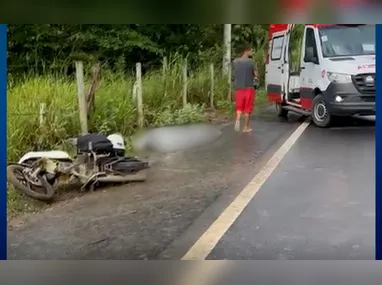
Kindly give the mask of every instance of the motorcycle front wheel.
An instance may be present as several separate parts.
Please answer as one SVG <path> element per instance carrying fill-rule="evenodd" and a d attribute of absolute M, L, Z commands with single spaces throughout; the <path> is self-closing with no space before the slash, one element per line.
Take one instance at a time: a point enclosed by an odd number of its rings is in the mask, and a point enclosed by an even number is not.
<path fill-rule="evenodd" d="M 23 172 L 25 168 L 24 166 L 15 164 L 16 165 L 9 165 L 7 168 L 7 178 L 8 182 L 12 184 L 17 190 L 23 193 L 27 196 L 34 199 L 41 201 L 47 202 L 51 201 L 54 197 L 55 192 L 53 186 L 49 183 L 44 175 L 40 175 L 38 178 L 40 182 L 41 186 L 37 186 L 31 183 L 25 176 Z"/>

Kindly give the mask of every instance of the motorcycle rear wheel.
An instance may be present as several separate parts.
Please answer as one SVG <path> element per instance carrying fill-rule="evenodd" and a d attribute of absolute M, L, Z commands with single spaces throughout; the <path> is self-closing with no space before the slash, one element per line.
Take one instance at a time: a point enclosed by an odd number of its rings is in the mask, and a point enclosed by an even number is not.
<path fill-rule="evenodd" d="M 40 201 L 49 202 L 53 200 L 55 193 L 53 186 L 49 183 L 44 175 L 39 176 L 38 179 L 41 181 L 42 187 L 35 186 L 28 182 L 23 173 L 25 167 L 21 165 L 15 165 L 9 165 L 7 168 L 7 179 L 16 189 L 24 194 L 29 197 Z"/>

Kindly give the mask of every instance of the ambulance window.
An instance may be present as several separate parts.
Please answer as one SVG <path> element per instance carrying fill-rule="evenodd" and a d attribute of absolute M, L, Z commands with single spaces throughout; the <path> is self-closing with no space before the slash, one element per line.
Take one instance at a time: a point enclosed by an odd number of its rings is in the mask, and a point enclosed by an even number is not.
<path fill-rule="evenodd" d="M 284 40 L 284 35 L 280 36 L 278 36 L 273 38 L 272 45 L 271 56 L 271 60 L 280 60 L 282 55 L 283 46 Z"/>
<path fill-rule="evenodd" d="M 307 54 L 307 50 L 309 49 L 313 49 L 313 54 L 317 59 L 318 57 L 317 47 L 316 43 L 314 31 L 312 28 L 307 28 L 306 31 L 305 48 L 305 54 Z"/>

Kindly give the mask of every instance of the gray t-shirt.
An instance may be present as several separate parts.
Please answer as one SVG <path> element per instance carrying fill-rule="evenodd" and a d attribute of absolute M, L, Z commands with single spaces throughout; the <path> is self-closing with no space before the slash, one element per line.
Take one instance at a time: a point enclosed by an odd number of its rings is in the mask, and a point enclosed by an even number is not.
<path fill-rule="evenodd" d="M 232 77 L 233 85 L 235 90 L 240 89 L 249 88 L 253 87 L 254 77 L 255 66 L 251 58 L 241 57 L 240 58 L 236 58 L 233 62 L 232 67 Z"/>

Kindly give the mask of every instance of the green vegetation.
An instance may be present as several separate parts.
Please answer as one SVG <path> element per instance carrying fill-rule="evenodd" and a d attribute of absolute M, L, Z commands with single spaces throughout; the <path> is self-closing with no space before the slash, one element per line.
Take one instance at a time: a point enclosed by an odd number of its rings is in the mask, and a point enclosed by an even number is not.
<path fill-rule="evenodd" d="M 55 148 L 66 138 L 79 133 L 78 111 L 73 63 L 74 59 L 82 59 L 87 67 L 84 71 L 89 71 L 92 64 L 102 62 L 102 80 L 96 94 L 96 108 L 90 122 L 91 129 L 104 132 L 119 131 L 128 136 L 136 130 L 136 109 L 132 96 L 134 78 L 133 74 L 135 63 L 141 61 L 143 68 L 143 101 L 146 126 L 152 126 L 199 121 L 204 119 L 204 109 L 209 103 L 210 77 L 208 68 L 211 62 L 216 65 L 215 90 L 215 106 L 219 109 L 231 109 L 231 104 L 227 102 L 228 86 L 221 73 L 223 25 L 68 25 L 35 24 L 31 25 L 9 25 L 9 48 L 8 59 L 9 67 L 8 100 L 8 147 L 7 156 L 8 160 L 14 160 L 27 151 L 38 148 Z M 264 65 L 267 46 L 267 25 L 233 25 L 233 49 L 239 44 L 245 41 L 252 42 L 255 51 L 254 59 L 259 69 L 261 82 L 264 82 Z M 189 63 L 188 106 L 183 108 L 181 98 L 182 87 L 181 76 L 181 62 L 185 57 Z M 41 102 L 47 105 L 44 125 L 39 125 L 39 110 Z M 170 59 L 166 74 L 161 73 L 163 55 Z"/>
<path fill-rule="evenodd" d="M 202 121 L 206 120 L 206 112 L 209 106 L 210 79 L 209 64 L 214 62 L 216 73 L 215 78 L 214 103 L 217 112 L 233 112 L 232 104 L 227 98 L 229 94 L 227 80 L 221 73 L 223 25 L 39 25 L 32 25 L 9 25 L 9 46 L 8 61 L 9 65 L 7 157 L 8 161 L 15 161 L 28 150 L 61 148 L 66 138 L 77 135 L 80 129 L 78 112 L 77 93 L 74 75 L 73 60 L 78 59 L 85 61 L 85 72 L 91 71 L 91 65 L 97 62 L 101 63 L 101 80 L 95 95 L 95 111 L 89 122 L 90 129 L 106 133 L 118 131 L 128 137 L 137 130 L 137 112 L 133 97 L 134 69 L 136 62 L 141 62 L 143 70 L 143 97 L 145 126 L 149 127 Z M 261 82 L 264 82 L 264 67 L 267 44 L 267 25 L 233 25 L 233 46 L 246 41 L 252 42 L 255 50 L 254 59 L 259 69 Z M 42 204 L 23 197 L 10 188 L 8 192 L 8 209 L 11 216 L 24 212 L 30 212 L 40 208 Z M 182 62 L 185 57 L 189 64 L 188 87 L 188 104 L 184 108 L 182 102 Z M 43 125 L 39 121 L 39 110 L 41 102 L 47 105 Z M 169 60 L 166 75 L 162 70 L 162 60 L 165 55 Z M 263 106 L 266 96 L 259 95 L 257 99 L 258 106 Z M 86 74 L 87 89 L 91 80 L 90 75 Z"/>
<path fill-rule="evenodd" d="M 52 76 L 29 77 L 17 84 L 10 84 L 8 94 L 8 132 L 7 141 L 8 145 L 7 156 L 10 161 L 15 160 L 28 150 L 39 148 L 46 149 L 52 149 L 61 144 L 66 138 L 77 135 L 80 131 L 76 85 L 74 80 L 58 78 Z M 172 124 L 179 124 L 200 121 L 204 121 L 204 108 L 208 103 L 208 94 L 210 87 L 210 82 L 207 73 L 202 69 L 189 77 L 188 105 L 183 108 L 182 103 L 182 87 L 181 77 L 175 65 L 164 78 L 162 74 L 157 72 L 150 72 L 143 77 L 143 97 L 145 120 L 145 126 L 160 126 Z M 91 129 L 106 133 L 118 131 L 127 136 L 133 134 L 137 127 L 137 113 L 132 94 L 133 86 L 133 78 L 127 78 L 122 75 L 114 74 L 107 74 L 102 80 L 96 93 L 95 104 L 95 111 L 89 123 Z M 228 92 L 226 81 L 216 77 L 215 101 L 217 106 L 224 106 Z M 39 121 L 39 110 L 41 102 L 47 105 L 44 124 L 40 126 Z M 40 141 L 44 145 L 37 145 Z M 163 85 L 167 86 L 166 91 Z"/>

